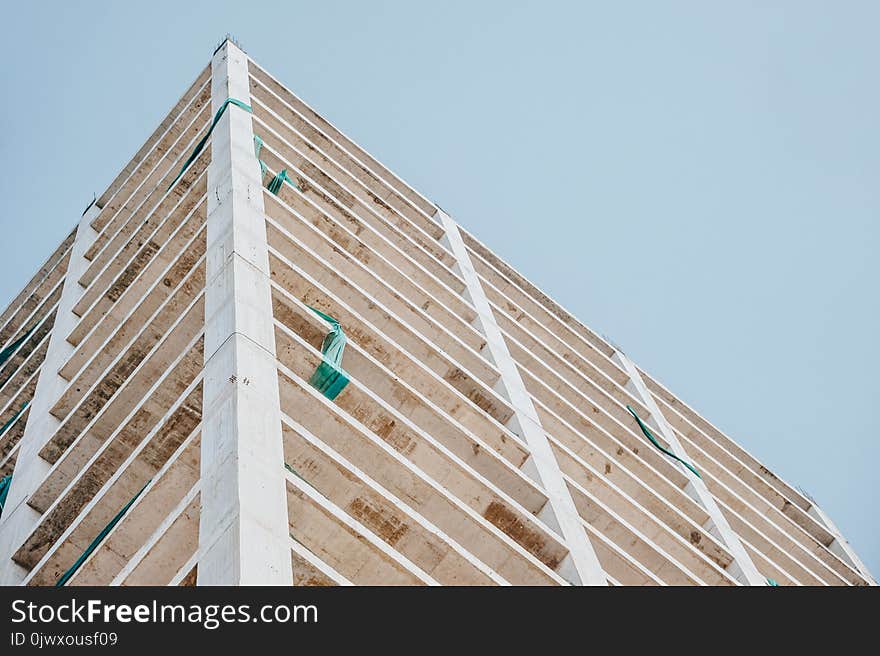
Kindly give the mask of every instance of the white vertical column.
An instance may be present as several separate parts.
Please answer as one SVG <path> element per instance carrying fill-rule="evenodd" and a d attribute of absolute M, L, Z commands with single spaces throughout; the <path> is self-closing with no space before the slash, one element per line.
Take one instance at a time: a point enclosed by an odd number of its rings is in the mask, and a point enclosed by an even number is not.
<path fill-rule="evenodd" d="M 201 447 L 201 502 L 198 575 L 199 585 L 290 585 L 292 581 L 280 411 L 264 211 L 259 165 L 255 156 L 251 115 L 245 110 L 230 103 L 211 136 L 211 162 L 208 169 L 207 267 L 204 393 Z M 247 56 L 228 39 L 212 58 L 212 106 L 215 113 L 228 97 L 250 104 Z"/>
<path fill-rule="evenodd" d="M 445 235 L 466 285 L 466 290 L 478 315 L 475 323 L 485 337 L 489 355 L 500 373 L 500 389 L 495 390 L 507 397 L 515 413 L 507 425 L 525 440 L 531 455 L 524 468 L 544 488 L 549 500 L 539 516 L 560 534 L 570 552 L 559 568 L 559 574 L 575 585 L 607 586 L 607 579 L 588 537 L 532 401 L 504 339 L 455 221 L 438 207 L 437 215 L 446 231 Z"/>
<path fill-rule="evenodd" d="M 22 436 L 11 485 L 0 523 L 0 585 L 19 585 L 28 573 L 25 569 L 13 561 L 12 556 L 39 523 L 40 514 L 25 502 L 42 482 L 50 469 L 50 464 L 39 456 L 39 452 L 61 423 L 49 412 L 66 388 L 68 382 L 57 373 L 74 351 L 74 347 L 66 339 L 79 320 L 72 310 L 85 289 L 77 282 L 90 263 L 84 256 L 98 234 L 90 225 L 101 209 L 93 203 L 82 216 L 77 229 L 45 358 L 41 367 L 25 430 Z"/>
<path fill-rule="evenodd" d="M 828 515 L 819 507 L 813 499 L 807 495 L 812 504 L 808 510 L 808 514 L 821 523 L 826 526 L 835 537 L 828 547 L 829 550 L 855 569 L 872 585 L 877 585 L 876 581 L 866 566 L 851 547 L 848 541 Z"/>
<path fill-rule="evenodd" d="M 737 534 L 732 529 L 713 496 L 702 479 L 680 463 L 673 461 L 689 479 L 685 491 L 701 505 L 703 506 L 710 516 L 709 523 L 703 527 L 724 543 L 734 560 L 728 567 L 728 571 L 743 584 L 765 586 L 769 583 L 759 572 L 741 542 Z M 674 431 L 665 418 L 633 362 L 620 349 L 615 349 L 614 359 L 623 366 L 629 377 L 626 387 L 638 397 L 648 410 L 650 416 L 642 419 L 646 424 L 653 423 L 668 445 L 669 450 L 684 461 L 692 462 Z"/>

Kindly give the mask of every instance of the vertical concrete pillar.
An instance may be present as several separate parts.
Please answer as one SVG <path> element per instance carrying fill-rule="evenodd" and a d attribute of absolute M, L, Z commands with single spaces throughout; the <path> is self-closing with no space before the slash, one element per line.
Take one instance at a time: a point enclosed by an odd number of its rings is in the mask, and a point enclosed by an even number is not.
<path fill-rule="evenodd" d="M 531 454 L 523 469 L 544 488 L 549 500 L 539 516 L 561 536 L 569 551 L 569 555 L 559 568 L 559 574 L 574 585 L 607 586 L 607 578 L 599 562 L 576 508 L 532 401 L 504 339 L 455 221 L 438 207 L 437 217 L 446 231 L 445 235 L 466 285 L 466 289 L 477 313 L 478 328 L 486 338 L 488 353 L 501 375 L 497 391 L 509 400 L 515 412 L 508 425 L 525 441 Z"/>
<path fill-rule="evenodd" d="M 808 511 L 809 515 L 828 528 L 835 537 L 828 547 L 829 550 L 840 558 L 867 579 L 871 585 L 877 585 L 876 581 L 870 572 L 867 567 L 851 547 L 848 541 L 828 515 L 823 511 L 809 495 L 805 495 L 810 499 L 811 505 Z"/>
<path fill-rule="evenodd" d="M 679 463 L 674 462 L 690 480 L 684 490 L 701 505 L 710 515 L 709 524 L 703 527 L 724 543 L 734 560 L 728 567 L 729 573 L 745 585 L 768 586 L 767 579 L 760 574 L 738 536 L 731 527 L 705 483 L 701 478 Z M 650 414 L 650 418 L 641 418 L 647 423 L 652 419 L 660 434 L 667 443 L 670 451 L 689 463 L 690 459 L 673 429 L 668 423 L 633 362 L 620 350 L 616 349 L 613 359 L 622 365 L 629 377 L 627 387 L 645 406 Z"/>
<path fill-rule="evenodd" d="M 198 577 L 199 585 L 290 585 L 292 581 L 280 411 L 266 234 L 259 163 L 255 158 L 251 114 L 230 103 L 211 136 L 211 161 L 208 171 L 207 266 L 204 394 L 201 445 L 201 502 Z M 228 39 L 212 59 L 212 107 L 215 114 L 229 97 L 250 104 L 247 56 Z"/>
<path fill-rule="evenodd" d="M 98 235 L 90 224 L 101 210 L 96 204 L 92 204 L 81 218 L 73 244 L 53 327 L 50 335 L 46 356 L 41 367 L 25 430 L 22 436 L 11 485 L 0 523 L 0 585 L 19 585 L 28 572 L 12 560 L 12 556 L 35 528 L 41 515 L 25 502 L 42 482 L 50 469 L 50 464 L 39 456 L 39 452 L 61 423 L 49 412 L 66 388 L 67 381 L 57 373 L 75 349 L 66 338 L 80 319 L 72 311 L 84 291 L 78 281 L 90 263 L 84 256 Z"/>

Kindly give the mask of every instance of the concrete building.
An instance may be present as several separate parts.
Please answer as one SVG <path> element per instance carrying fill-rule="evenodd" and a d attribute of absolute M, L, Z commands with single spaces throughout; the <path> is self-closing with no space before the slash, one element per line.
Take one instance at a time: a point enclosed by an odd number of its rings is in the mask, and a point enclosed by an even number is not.
<path fill-rule="evenodd" d="M 226 40 L 163 122 L 0 317 L 0 475 L 11 475 L 0 520 L 0 583 L 7 585 L 382 584 L 409 585 L 874 585 L 871 575 L 824 512 L 483 245 L 434 204 L 402 181 Z"/>

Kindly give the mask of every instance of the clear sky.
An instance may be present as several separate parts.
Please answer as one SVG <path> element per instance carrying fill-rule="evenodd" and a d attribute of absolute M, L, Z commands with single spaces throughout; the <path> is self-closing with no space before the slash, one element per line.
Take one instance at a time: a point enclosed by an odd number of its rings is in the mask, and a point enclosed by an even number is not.
<path fill-rule="evenodd" d="M 875 253 L 880 245 L 880 85 L 878 81 L 880 2 L 734 2 L 251 2 L 4 2 L 0 3 L 3 102 L 0 106 L 0 232 L 0 301 L 5 305 L 140 146 L 206 63 L 222 35 L 231 31 L 253 58 L 594 329 L 610 337 L 639 363 L 785 479 L 808 490 L 835 520 L 876 575 L 880 577 L 880 447 L 876 418 L 880 345 L 880 266 Z"/>

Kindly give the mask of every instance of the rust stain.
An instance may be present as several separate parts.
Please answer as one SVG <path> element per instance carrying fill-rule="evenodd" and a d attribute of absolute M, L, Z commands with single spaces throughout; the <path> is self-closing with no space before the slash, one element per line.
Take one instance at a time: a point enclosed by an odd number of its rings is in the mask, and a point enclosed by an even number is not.
<path fill-rule="evenodd" d="M 197 577 L 198 565 L 196 564 L 190 571 L 181 581 L 179 585 L 181 587 L 195 587 L 197 582 Z"/>
<path fill-rule="evenodd" d="M 378 205 L 383 209 L 389 212 L 393 209 L 386 203 L 381 199 L 370 192 L 369 193 L 373 202 Z"/>
<path fill-rule="evenodd" d="M 348 512 L 392 547 L 409 531 L 409 526 L 401 522 L 399 518 L 389 513 L 387 509 L 375 506 L 366 499 L 359 497 L 353 500 L 347 507 Z"/>
<path fill-rule="evenodd" d="M 484 518 L 502 531 L 551 568 L 555 570 L 559 563 L 559 559 L 555 557 L 550 557 L 544 553 L 546 546 L 546 540 L 544 536 L 528 527 L 508 508 L 503 504 L 497 501 L 492 501 L 484 513 Z"/>
<path fill-rule="evenodd" d="M 136 255 L 132 262 L 116 280 L 105 296 L 111 301 L 116 302 L 131 284 L 147 263 L 158 251 L 160 247 L 157 243 L 151 241 Z"/>
<path fill-rule="evenodd" d="M 372 428 L 376 434 L 397 450 L 406 455 L 410 454 L 416 447 L 416 442 L 408 436 L 407 432 L 397 427 L 395 420 L 383 417 Z"/>
<path fill-rule="evenodd" d="M 328 587 L 334 585 L 330 580 L 322 577 L 318 577 L 313 575 L 301 583 L 302 586 L 309 587 Z"/>
<path fill-rule="evenodd" d="M 448 381 L 451 385 L 465 396 L 479 408 L 487 412 L 502 423 L 509 417 L 504 417 L 502 411 L 492 398 L 483 393 L 481 388 L 477 386 L 475 382 L 460 369 L 456 367 L 451 369 L 444 376 L 444 380 Z"/>

